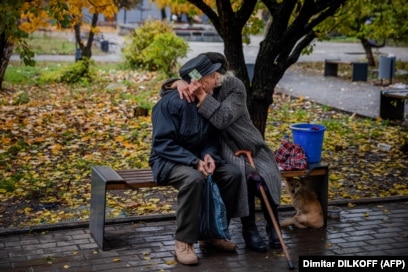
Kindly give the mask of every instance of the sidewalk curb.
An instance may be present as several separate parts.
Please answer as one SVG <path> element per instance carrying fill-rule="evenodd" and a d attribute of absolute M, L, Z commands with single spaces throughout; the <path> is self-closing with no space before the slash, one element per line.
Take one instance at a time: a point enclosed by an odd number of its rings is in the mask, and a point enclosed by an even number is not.
<path fill-rule="evenodd" d="M 0 229 L 0 237 L 4 236 L 25 234 L 61 230 L 67 229 L 82 228 L 89 228 L 89 221 L 78 221 L 80 222 L 58 223 L 54 224 L 40 225 L 18 228 L 14 227 L 12 228 Z M 362 204 L 368 204 L 390 202 L 408 201 L 408 195 L 403 195 L 399 196 L 394 196 L 379 198 L 371 198 L 351 199 L 337 200 L 329 201 L 328 205 L 341 206 L 345 206 L 349 204 L 349 203 L 357 205 Z M 128 217 L 127 218 L 107 219 L 106 221 L 106 225 L 141 222 L 147 223 L 148 222 L 175 220 L 175 214 L 159 214 L 155 215 L 148 215 Z M 288 211 L 293 210 L 293 206 L 287 204 L 279 207 L 278 210 L 281 211 Z M 259 207 L 257 211 L 260 211 Z"/>

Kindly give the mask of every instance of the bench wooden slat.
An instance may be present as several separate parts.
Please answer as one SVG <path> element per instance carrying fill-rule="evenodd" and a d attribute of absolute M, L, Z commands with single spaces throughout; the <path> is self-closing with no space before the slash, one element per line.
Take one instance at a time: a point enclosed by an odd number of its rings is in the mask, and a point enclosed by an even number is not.
<path fill-rule="evenodd" d="M 282 171 L 281 174 L 282 177 L 299 177 L 306 176 L 308 172 L 308 170 L 294 170 L 290 171 Z M 313 169 L 315 170 L 311 171 L 310 176 L 317 176 L 324 175 L 328 172 L 327 171 L 326 169 Z"/>
<path fill-rule="evenodd" d="M 350 65 L 354 63 L 349 61 L 333 60 L 326 60 L 326 63 L 335 64 L 345 64 Z"/>
<path fill-rule="evenodd" d="M 152 187 L 156 187 L 158 185 L 154 182 L 153 175 L 151 169 L 131 169 L 129 170 L 117 170 L 116 172 L 123 178 L 124 182 L 119 182 L 107 183 L 107 190 L 117 190 L 132 189 Z"/>
<path fill-rule="evenodd" d="M 153 175 L 151 169 L 132 169 L 128 170 L 117 170 L 116 172 L 122 177 L 124 181 L 110 182 L 107 186 L 107 190 L 117 190 L 132 189 L 152 187 L 156 187 L 157 185 L 153 179 Z M 285 178 L 288 177 L 299 177 L 307 175 L 308 170 L 295 170 L 291 171 L 281 171 L 281 176 Z M 325 169 L 314 169 L 309 175 L 314 176 L 325 175 L 326 171 Z"/>

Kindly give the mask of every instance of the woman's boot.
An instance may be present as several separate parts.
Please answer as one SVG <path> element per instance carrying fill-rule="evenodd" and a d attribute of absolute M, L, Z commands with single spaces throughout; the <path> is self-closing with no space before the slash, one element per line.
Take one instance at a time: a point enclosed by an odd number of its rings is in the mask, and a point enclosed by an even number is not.
<path fill-rule="evenodd" d="M 278 249 L 282 248 L 282 246 L 280 242 L 277 234 L 273 226 L 274 225 L 267 225 L 266 227 L 266 231 L 268 235 L 269 239 L 269 246 L 274 249 Z"/>
<path fill-rule="evenodd" d="M 266 226 L 266 232 L 268 236 L 269 244 L 270 248 L 277 249 L 283 248 L 279 240 L 279 238 L 276 232 L 266 206 L 263 200 L 261 200 L 261 205 L 264 216 L 267 223 Z M 271 205 L 272 211 L 277 223 L 279 224 L 277 206 L 272 200 Z M 279 230 L 280 232 L 280 228 L 279 226 Z"/>
<path fill-rule="evenodd" d="M 257 227 L 255 221 L 255 201 L 254 197 L 252 197 L 252 201 L 249 202 L 249 216 L 243 217 L 241 217 L 242 229 L 242 234 L 247 248 L 253 249 L 254 250 L 258 252 L 265 252 L 269 249 L 268 248 L 266 244 L 260 236 L 258 232 Z"/>

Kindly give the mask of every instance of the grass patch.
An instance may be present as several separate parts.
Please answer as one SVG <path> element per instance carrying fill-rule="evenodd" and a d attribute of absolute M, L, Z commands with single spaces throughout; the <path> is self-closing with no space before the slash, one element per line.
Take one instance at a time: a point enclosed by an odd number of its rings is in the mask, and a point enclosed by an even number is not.
<path fill-rule="evenodd" d="M 32 34 L 28 37 L 27 42 L 29 46 L 35 54 L 42 55 L 71 55 L 75 53 L 75 42 L 63 37 L 56 37 L 46 32 L 41 33 L 36 33 Z"/>
<path fill-rule="evenodd" d="M 55 72 L 60 70 L 64 67 L 68 66 L 69 63 L 38 62 L 36 62 L 36 66 L 33 67 L 24 65 L 23 63 L 11 61 L 8 66 L 4 78 L 6 83 L 13 84 L 29 84 L 27 85 L 36 84 L 40 84 L 39 80 L 42 74 L 46 72 Z"/>
<path fill-rule="evenodd" d="M 65 34 L 62 32 L 56 32 L 48 31 L 50 32 L 44 31 L 45 32 L 38 31 L 28 36 L 26 41 L 33 52 L 37 55 L 74 55 L 76 50 L 76 44 L 73 38 L 73 34 Z M 94 44 L 92 48 L 92 55 L 101 55 L 106 54 L 101 50 L 99 42 L 94 41 Z"/>
<path fill-rule="evenodd" d="M 14 85 L 15 84 L 19 84 L 30 85 L 34 84 L 43 85 L 45 83 L 43 79 L 48 77 L 46 75 L 58 74 L 59 73 L 74 63 L 66 62 L 50 62 L 38 61 L 34 67 L 24 65 L 23 63 L 14 61 L 10 61 L 4 76 L 5 83 Z M 109 71 L 116 70 L 121 70 L 123 65 L 119 63 L 107 63 L 99 64 L 95 65 L 99 71 L 108 73 Z"/>
<path fill-rule="evenodd" d="M 293 65 L 290 69 L 301 70 L 308 73 L 319 75 L 324 75 L 324 62 L 300 62 Z M 408 84 L 408 73 L 405 72 L 408 71 L 408 62 L 396 61 L 396 71 L 395 76 L 393 79 L 394 83 L 398 82 L 399 83 Z M 350 80 L 352 76 L 352 70 L 349 64 L 339 64 L 338 69 L 338 77 L 346 80 Z M 371 83 L 378 80 L 378 67 L 368 67 L 368 82 Z M 401 73 L 400 71 L 406 71 Z"/>

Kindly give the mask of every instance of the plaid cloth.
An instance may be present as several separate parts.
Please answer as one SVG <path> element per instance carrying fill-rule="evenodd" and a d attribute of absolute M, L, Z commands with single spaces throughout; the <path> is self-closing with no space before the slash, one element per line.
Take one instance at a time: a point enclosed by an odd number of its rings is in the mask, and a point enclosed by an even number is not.
<path fill-rule="evenodd" d="M 278 165 L 280 167 L 284 170 L 288 171 L 289 170 L 300 170 L 307 169 L 307 161 L 305 152 L 302 146 L 298 144 L 290 143 L 286 138 L 282 138 L 280 148 L 274 152 L 275 158 Z"/>

